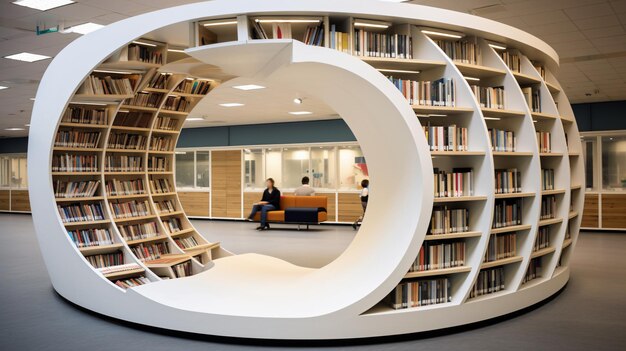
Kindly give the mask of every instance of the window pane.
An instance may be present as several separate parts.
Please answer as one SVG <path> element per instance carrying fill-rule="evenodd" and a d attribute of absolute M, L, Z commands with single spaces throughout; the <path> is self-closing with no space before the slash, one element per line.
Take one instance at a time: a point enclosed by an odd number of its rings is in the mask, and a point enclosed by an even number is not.
<path fill-rule="evenodd" d="M 17 156 L 12 158 L 11 167 L 11 188 L 27 188 L 27 164 L 26 157 Z"/>
<path fill-rule="evenodd" d="M 0 157 L 0 187 L 4 188 L 8 188 L 10 184 L 11 174 L 10 167 L 11 169 L 11 162 L 9 157 Z"/>
<path fill-rule="evenodd" d="M 626 137 L 602 137 L 602 184 L 605 189 L 621 189 L 626 188 Z"/>
<path fill-rule="evenodd" d="M 311 186 L 315 188 L 326 189 L 336 189 L 336 151 L 334 147 L 313 147 L 311 150 L 311 176 L 310 174 L 311 182 Z"/>
<path fill-rule="evenodd" d="M 253 150 L 245 149 L 244 152 L 244 181 L 246 189 L 260 189 L 264 188 L 263 149 L 251 149 Z"/>
<path fill-rule="evenodd" d="M 210 181 L 209 177 L 210 171 L 210 151 L 196 151 L 196 186 L 199 188 L 210 188 Z"/>
<path fill-rule="evenodd" d="M 596 146 L 595 137 L 589 139 L 582 139 L 583 150 L 583 154 L 585 167 L 585 180 L 587 189 L 595 189 L 596 187 L 594 183 L 594 169 L 595 171 L 594 162 L 595 162 L 594 158 L 596 154 Z"/>
<path fill-rule="evenodd" d="M 265 178 L 274 178 L 276 187 L 283 187 L 281 173 L 281 167 L 282 163 L 281 154 L 281 149 L 267 149 L 265 155 L 265 161 L 266 159 L 265 167 Z M 262 187 L 264 187 L 264 178 L 263 183 Z"/>
<path fill-rule="evenodd" d="M 176 183 L 177 187 L 194 187 L 194 151 L 184 152 L 176 151 Z"/>
<path fill-rule="evenodd" d="M 339 186 L 340 190 L 354 190 L 359 189 L 361 180 L 369 178 L 368 170 L 362 153 L 360 147 L 356 146 L 345 146 L 343 147 L 339 147 L 339 170 L 340 182 Z"/>
<path fill-rule="evenodd" d="M 302 177 L 306 176 L 310 176 L 309 171 L 309 148 L 285 148 L 283 151 L 283 176 L 282 187 L 292 189 L 300 186 Z"/>

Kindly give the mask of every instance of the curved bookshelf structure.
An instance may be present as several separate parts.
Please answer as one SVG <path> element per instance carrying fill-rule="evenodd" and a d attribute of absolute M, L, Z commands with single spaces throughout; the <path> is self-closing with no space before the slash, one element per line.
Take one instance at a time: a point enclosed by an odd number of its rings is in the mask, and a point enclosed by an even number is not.
<path fill-rule="evenodd" d="M 558 56 L 544 42 L 514 28 L 477 17 L 422 6 L 356 1 L 304 3 L 231 1 L 222 0 L 180 6 L 127 19 L 75 40 L 52 61 L 41 83 L 34 108 L 29 145 L 29 178 L 32 209 L 39 243 L 55 290 L 71 302 L 105 315 L 140 324 L 195 333 L 254 338 L 299 339 L 342 339 L 420 332 L 467 324 L 503 315 L 540 302 L 563 288 L 569 279 L 568 264 L 578 236 L 585 187 L 580 138 L 570 105 L 553 73 L 558 67 Z M 174 173 L 174 147 L 189 112 L 201 114 L 196 105 L 226 81 L 238 80 L 302 91 L 324 102 L 346 121 L 361 144 L 376 189 L 359 234 L 341 256 L 322 269 L 302 268 L 272 257 L 254 254 L 235 255 L 204 238 L 186 218 L 176 192 Z M 150 33 L 177 23 L 189 23 L 196 41 L 181 55 L 168 56 L 168 43 L 150 40 Z M 290 23 L 289 29 L 298 40 L 266 38 L 274 23 Z M 402 160 L 388 156 L 401 148 Z"/>

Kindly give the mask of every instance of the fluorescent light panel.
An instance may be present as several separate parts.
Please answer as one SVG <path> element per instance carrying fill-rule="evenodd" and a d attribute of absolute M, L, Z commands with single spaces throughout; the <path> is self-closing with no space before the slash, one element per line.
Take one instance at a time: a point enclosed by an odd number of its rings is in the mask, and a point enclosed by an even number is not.
<path fill-rule="evenodd" d="M 138 45 L 142 45 L 151 47 L 155 47 L 158 45 L 154 44 L 140 41 L 133 41 L 131 42 Z"/>
<path fill-rule="evenodd" d="M 226 107 L 240 107 L 245 105 L 241 103 L 221 103 L 223 104 L 219 104 L 219 106 Z"/>
<path fill-rule="evenodd" d="M 79 25 L 73 26 L 62 31 L 62 33 L 75 33 L 84 35 L 104 27 L 104 25 L 97 24 L 92 22 L 87 22 L 89 23 L 84 23 Z"/>
<path fill-rule="evenodd" d="M 75 3 L 75 1 L 67 0 L 20 0 L 11 2 L 14 4 L 25 7 L 31 8 L 42 11 L 47 11 L 47 10 Z"/>
<path fill-rule="evenodd" d="M 501 120 L 501 118 L 497 117 L 484 117 L 485 120 Z"/>
<path fill-rule="evenodd" d="M 169 49 L 166 51 L 170 52 L 183 53 L 185 53 L 185 50 L 183 49 Z"/>
<path fill-rule="evenodd" d="M 472 77 L 464 77 L 465 80 L 474 81 L 480 81 L 480 78 Z"/>
<path fill-rule="evenodd" d="M 234 20 L 230 21 L 224 21 L 216 22 L 204 23 L 203 26 L 208 27 L 215 26 L 230 25 L 237 24 L 237 20 Z"/>
<path fill-rule="evenodd" d="M 186 121 L 203 121 L 204 119 L 200 117 L 190 117 L 192 118 L 187 118 Z"/>
<path fill-rule="evenodd" d="M 96 69 L 98 70 L 93 70 L 93 72 L 100 73 L 121 74 L 135 74 L 132 72 L 122 71 L 106 70 Z"/>
<path fill-rule="evenodd" d="M 48 56 L 36 54 L 24 52 L 20 53 L 6 56 L 3 58 L 14 60 L 26 62 L 34 62 L 51 58 Z"/>
<path fill-rule="evenodd" d="M 266 87 L 258 85 L 252 84 L 247 84 L 249 85 L 245 85 L 233 86 L 233 88 L 246 91 L 251 90 L 265 89 Z"/>
<path fill-rule="evenodd" d="M 257 19 L 254 21 L 261 23 L 319 23 L 320 21 L 321 20 L 313 19 Z"/>
<path fill-rule="evenodd" d="M 6 86 L 0 86 L 0 90 L 8 89 L 8 87 Z"/>
<path fill-rule="evenodd" d="M 312 112 L 306 111 L 292 111 L 294 112 L 289 112 L 289 114 L 294 115 L 308 115 L 312 114 Z"/>
<path fill-rule="evenodd" d="M 390 69 L 379 69 L 377 70 L 381 72 L 398 73 L 403 73 L 414 74 L 418 74 L 421 72 L 419 71 L 406 70 Z"/>
<path fill-rule="evenodd" d="M 505 50 L 508 48 L 502 44 L 498 44 L 490 43 L 488 45 L 492 48 L 498 50 Z"/>
<path fill-rule="evenodd" d="M 458 39 L 463 37 L 463 35 L 450 33 L 449 32 L 445 32 L 434 30 L 422 29 L 421 32 L 428 35 L 432 35 Z"/>
<path fill-rule="evenodd" d="M 355 28 L 356 27 L 362 27 L 377 28 L 386 29 L 390 27 L 390 25 L 386 24 L 382 24 L 367 22 L 360 22 L 358 21 L 354 23 Z"/>
<path fill-rule="evenodd" d="M 5 131 L 22 131 L 26 129 L 22 128 L 19 128 L 15 127 L 13 128 L 5 128 Z"/>

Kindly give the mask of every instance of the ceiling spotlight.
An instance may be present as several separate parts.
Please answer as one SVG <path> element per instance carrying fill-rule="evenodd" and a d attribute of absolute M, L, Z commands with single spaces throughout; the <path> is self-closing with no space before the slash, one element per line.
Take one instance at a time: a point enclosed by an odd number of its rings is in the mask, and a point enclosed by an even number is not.
<path fill-rule="evenodd" d="M 34 62 L 50 58 L 50 56 L 41 55 L 32 53 L 22 52 L 22 53 L 5 56 L 4 57 L 4 58 L 14 60 L 26 62 Z"/>
<path fill-rule="evenodd" d="M 245 85 L 233 86 L 233 88 L 246 91 L 251 90 L 265 89 L 266 87 L 258 85 L 252 84 L 247 84 L 249 85 Z"/>
<path fill-rule="evenodd" d="M 292 112 L 289 112 L 289 114 L 294 115 L 308 115 L 312 114 L 312 112 L 306 111 L 296 111 Z"/>
<path fill-rule="evenodd" d="M 221 103 L 223 104 L 219 104 L 219 106 L 226 107 L 237 107 L 244 106 L 244 104 L 240 103 Z"/>
<path fill-rule="evenodd" d="M 13 4 L 26 7 L 31 8 L 42 11 L 46 11 L 50 9 L 75 3 L 75 1 L 67 0 L 20 0 L 12 2 Z"/>
<path fill-rule="evenodd" d="M 302 104 L 303 102 L 304 101 L 300 98 L 296 98 L 292 101 L 296 104 Z"/>

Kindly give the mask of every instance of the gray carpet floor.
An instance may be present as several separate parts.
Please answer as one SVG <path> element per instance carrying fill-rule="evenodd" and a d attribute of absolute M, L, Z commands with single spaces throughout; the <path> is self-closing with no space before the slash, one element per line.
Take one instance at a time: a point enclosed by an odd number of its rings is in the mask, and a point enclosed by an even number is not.
<path fill-rule="evenodd" d="M 566 289 L 553 300 L 527 313 L 495 323 L 452 333 L 416 339 L 386 340 L 371 344 L 314 345 L 327 350 L 505 350 L 626 350 L 626 233 L 582 233 L 572 264 L 572 277 Z M 296 349 L 291 345 L 255 345 L 235 343 L 212 339 L 192 339 L 179 335 L 169 335 L 158 331 L 135 328 L 87 313 L 69 304 L 54 293 L 41 258 L 30 215 L 0 214 L 0 309 L 0 350 L 143 350 L 209 350 Z M 272 255 L 303 266 L 320 267 L 331 261 L 345 249 L 355 235 L 350 227 L 324 226 L 323 230 L 293 231 L 286 228 L 260 233 L 253 230 L 253 224 L 228 222 L 194 221 L 195 225 L 212 240 L 221 241 L 224 246 L 236 253 L 255 252 Z"/>

